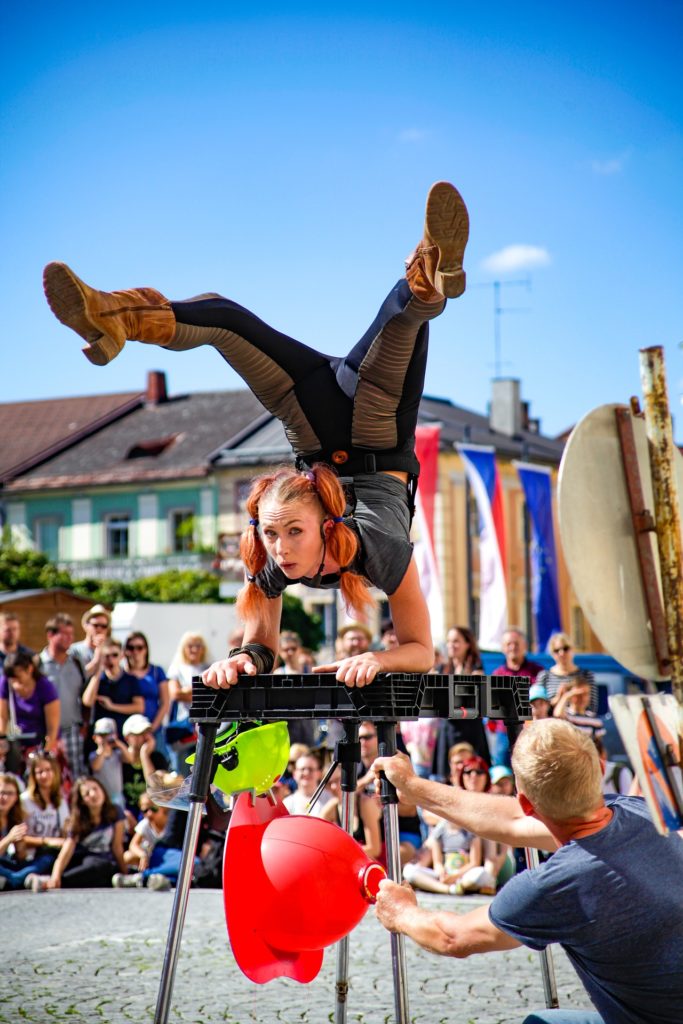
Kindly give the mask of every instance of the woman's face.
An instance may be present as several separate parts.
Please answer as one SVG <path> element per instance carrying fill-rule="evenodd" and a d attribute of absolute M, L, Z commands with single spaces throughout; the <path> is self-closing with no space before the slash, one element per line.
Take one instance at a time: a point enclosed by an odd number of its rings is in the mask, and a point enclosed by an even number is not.
<path fill-rule="evenodd" d="M 321 535 L 322 511 L 317 502 L 304 501 L 281 504 L 273 501 L 262 503 L 259 509 L 259 516 L 262 538 L 268 554 L 288 578 L 314 577 L 318 571 L 323 554 L 323 543 Z"/>
<path fill-rule="evenodd" d="M 484 792 L 486 788 L 488 772 L 483 769 L 472 766 L 468 766 L 463 769 L 462 779 L 464 788 L 471 791 L 478 792 Z"/>
<path fill-rule="evenodd" d="M 447 651 L 449 659 L 457 663 L 462 663 L 466 658 L 468 651 L 468 645 L 460 633 L 457 629 L 450 629 L 447 634 Z"/>
<path fill-rule="evenodd" d="M 36 685 L 36 681 L 31 670 L 23 667 L 15 666 L 11 680 L 12 690 L 20 697 L 30 696 L 33 692 Z"/>
<path fill-rule="evenodd" d="M 187 643 L 185 649 L 185 655 L 189 664 L 198 664 L 203 662 L 205 650 L 204 645 L 199 639 L 190 639 Z"/>
<path fill-rule="evenodd" d="M 100 785 L 94 780 L 88 780 L 79 787 L 79 794 L 84 804 L 90 809 L 100 809 L 103 805 L 105 801 L 104 793 Z"/>
<path fill-rule="evenodd" d="M 561 667 L 570 663 L 572 651 L 571 645 L 567 643 L 564 639 L 555 638 L 552 644 L 551 653 L 556 663 Z"/>
<path fill-rule="evenodd" d="M 129 661 L 135 665 L 139 664 L 143 665 L 147 659 L 147 648 L 143 640 L 136 636 L 126 643 L 125 653 Z"/>
<path fill-rule="evenodd" d="M 17 787 L 3 780 L 0 784 L 0 813 L 4 815 L 8 814 L 17 802 L 19 796 Z"/>
<path fill-rule="evenodd" d="M 35 780 L 39 788 L 49 790 L 53 783 L 54 779 L 54 768 L 51 762 L 47 758 L 42 758 L 34 762 L 32 769 Z"/>

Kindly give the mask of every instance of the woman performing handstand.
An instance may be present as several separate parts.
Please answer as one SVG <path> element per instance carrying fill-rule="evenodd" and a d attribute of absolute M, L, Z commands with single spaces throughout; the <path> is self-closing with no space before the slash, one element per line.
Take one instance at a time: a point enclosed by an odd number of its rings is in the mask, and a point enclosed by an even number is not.
<path fill-rule="evenodd" d="M 420 589 L 409 533 L 419 466 L 414 449 L 416 425 L 426 366 L 429 321 L 442 313 L 446 299 L 460 296 L 466 287 L 462 262 L 470 225 L 463 199 L 452 185 L 439 181 L 428 193 L 423 239 L 408 260 L 406 274 L 389 293 L 370 328 L 345 358 L 326 356 L 274 330 L 238 304 L 213 293 L 174 303 L 150 287 L 107 293 L 90 288 L 64 264 L 52 263 L 45 268 L 43 285 L 53 313 L 88 343 L 83 352 L 96 365 L 107 365 L 131 339 L 180 351 L 211 344 L 243 378 L 266 409 L 281 420 L 296 457 L 296 468 L 288 466 L 254 479 L 247 503 L 250 519 L 240 544 L 247 579 L 236 608 L 245 622 L 244 644 L 203 672 L 204 684 L 218 689 L 234 685 L 239 675 L 271 672 L 278 646 L 283 590 L 298 581 L 314 588 L 340 587 L 347 606 L 360 615 L 373 603 L 367 582 L 386 592 L 400 646 L 390 650 L 370 651 L 316 669 L 336 672 L 336 678 L 347 685 L 366 686 L 380 672 L 421 672 L 431 669 L 434 657 L 428 610 Z"/>

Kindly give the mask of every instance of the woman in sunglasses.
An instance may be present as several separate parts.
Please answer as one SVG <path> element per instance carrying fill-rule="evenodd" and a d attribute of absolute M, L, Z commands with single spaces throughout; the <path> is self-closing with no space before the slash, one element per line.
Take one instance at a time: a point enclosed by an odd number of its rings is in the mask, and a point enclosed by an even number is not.
<path fill-rule="evenodd" d="M 573 648 L 572 641 L 566 633 L 559 632 L 552 635 L 548 644 L 548 649 L 556 663 L 548 670 L 542 671 L 536 679 L 536 683 L 545 687 L 552 707 L 554 708 L 563 695 L 574 689 L 577 683 L 586 682 L 590 685 L 590 701 L 587 709 L 593 712 L 597 712 L 597 689 L 592 672 L 580 668 L 573 660 Z"/>
<path fill-rule="evenodd" d="M 129 673 L 137 678 L 139 689 L 144 699 L 144 714 L 150 721 L 156 744 L 156 749 L 166 756 L 168 752 L 165 743 L 163 726 L 167 719 L 170 707 L 169 683 L 165 672 L 161 666 L 150 663 L 148 642 L 146 637 L 141 631 L 134 631 L 126 638 L 124 649 L 126 668 Z"/>

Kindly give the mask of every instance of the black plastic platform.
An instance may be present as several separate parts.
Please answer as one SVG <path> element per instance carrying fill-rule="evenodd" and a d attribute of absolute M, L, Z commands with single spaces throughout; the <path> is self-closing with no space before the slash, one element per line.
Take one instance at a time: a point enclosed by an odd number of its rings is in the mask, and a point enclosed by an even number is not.
<path fill-rule="evenodd" d="M 224 721 L 258 719 L 264 721 L 321 718 L 368 720 L 406 720 L 428 717 L 447 719 L 474 719 L 483 717 L 518 723 L 531 717 L 528 695 L 530 680 L 525 677 L 387 673 L 378 675 L 370 685 L 362 688 L 349 688 L 337 682 L 333 674 L 272 674 L 244 677 L 228 690 L 215 690 L 204 686 L 199 676 L 193 679 L 190 719 L 197 724 L 209 724 Z"/>

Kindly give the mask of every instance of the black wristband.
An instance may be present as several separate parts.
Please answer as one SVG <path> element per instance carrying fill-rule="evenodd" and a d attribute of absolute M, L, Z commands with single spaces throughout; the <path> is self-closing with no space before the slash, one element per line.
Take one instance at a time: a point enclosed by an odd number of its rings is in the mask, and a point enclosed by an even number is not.
<path fill-rule="evenodd" d="M 248 654 L 255 666 L 258 674 L 271 673 L 274 663 L 275 657 L 272 651 L 264 645 L 259 643 L 248 643 L 243 646 L 231 649 L 229 652 L 229 657 L 242 653 Z"/>

